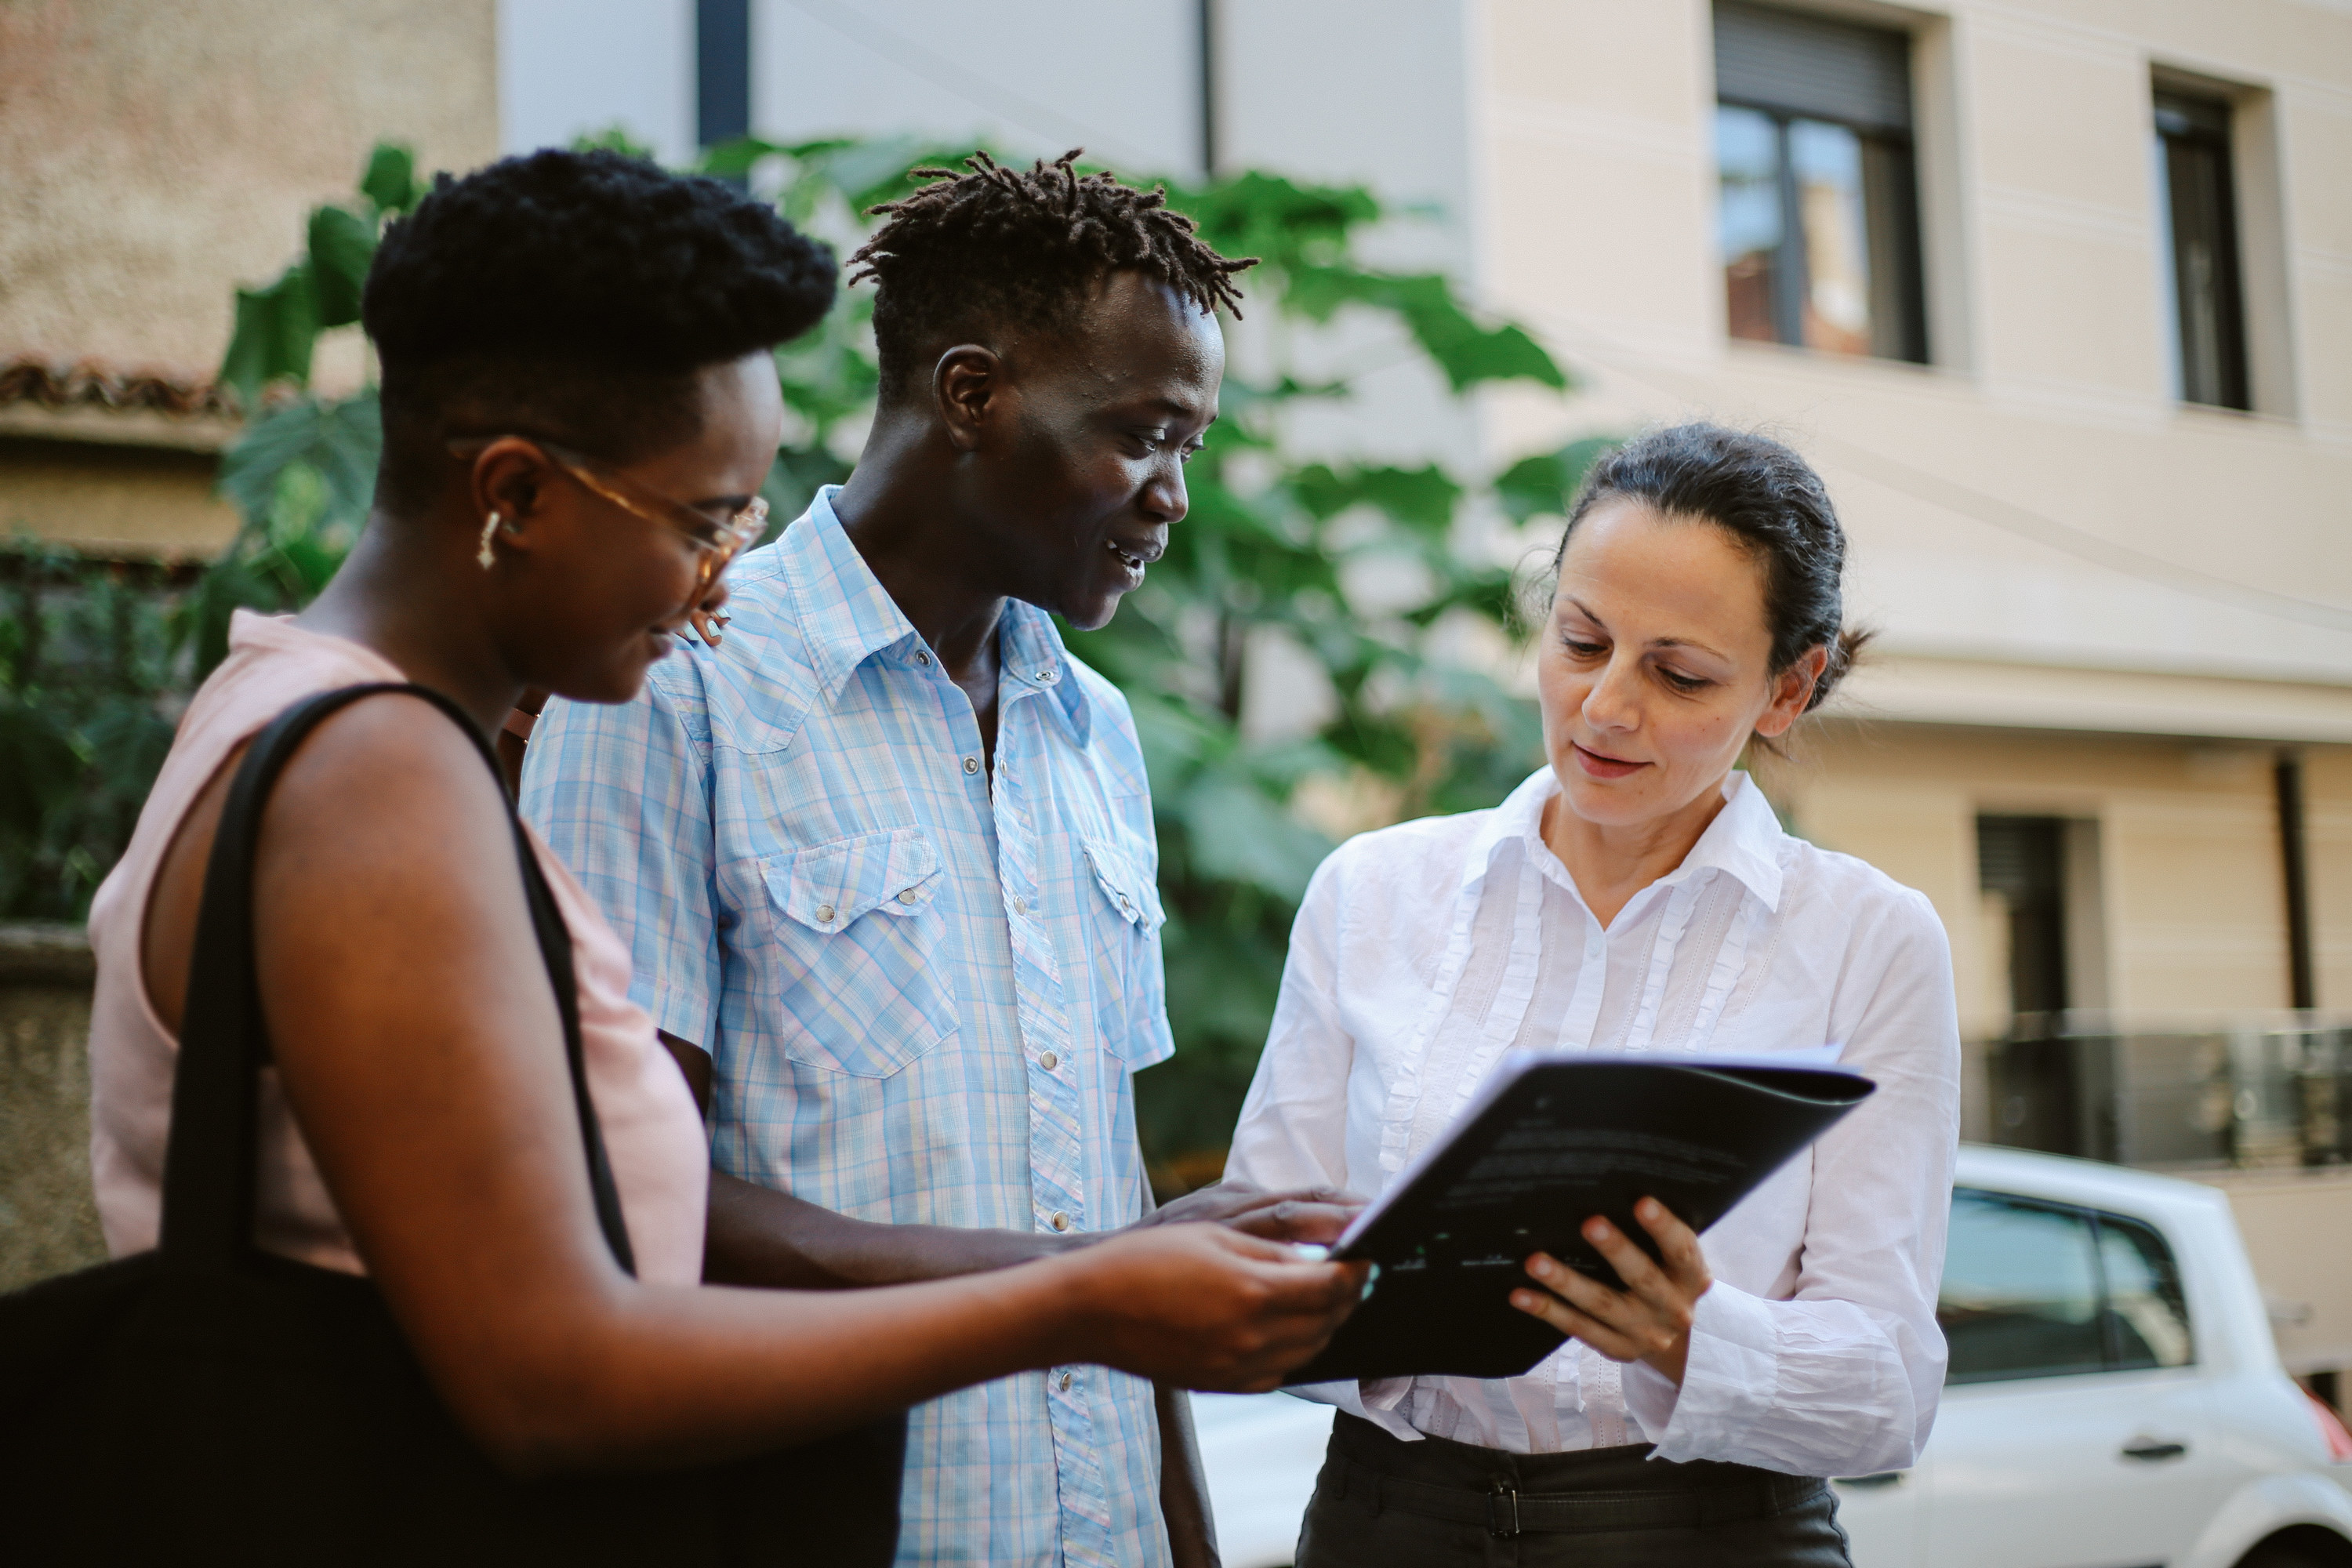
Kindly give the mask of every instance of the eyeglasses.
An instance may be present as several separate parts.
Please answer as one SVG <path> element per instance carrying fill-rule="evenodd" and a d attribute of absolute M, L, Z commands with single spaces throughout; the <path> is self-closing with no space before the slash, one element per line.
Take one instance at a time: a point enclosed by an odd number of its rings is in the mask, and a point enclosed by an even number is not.
<path fill-rule="evenodd" d="M 688 606 L 698 608 L 733 557 L 759 539 L 765 530 L 770 509 L 766 499 L 756 496 L 720 522 L 698 508 L 664 496 L 587 456 L 535 437 L 464 437 L 448 442 L 450 455 L 460 459 L 473 458 L 500 439 L 523 439 L 541 450 L 558 468 L 592 493 L 639 519 L 679 533 L 699 547 L 697 581 Z"/>

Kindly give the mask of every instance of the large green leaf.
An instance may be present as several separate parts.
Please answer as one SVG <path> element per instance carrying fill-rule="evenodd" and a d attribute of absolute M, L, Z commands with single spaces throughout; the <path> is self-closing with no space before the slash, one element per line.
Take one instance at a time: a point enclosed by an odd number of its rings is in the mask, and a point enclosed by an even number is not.
<path fill-rule="evenodd" d="M 1176 187 L 1170 203 L 1195 220 L 1204 239 L 1225 255 L 1258 257 L 1271 272 L 1284 272 L 1339 255 L 1352 229 L 1376 221 L 1382 212 L 1377 200 L 1362 187 L 1331 187 L 1303 184 L 1268 173 L 1251 171 L 1205 188 Z"/>
<path fill-rule="evenodd" d="M 382 442 L 381 413 L 375 393 L 372 390 L 331 405 L 300 398 L 255 422 L 224 457 L 217 487 L 255 528 L 262 525 L 278 492 L 281 477 L 290 464 L 307 463 L 324 483 L 325 500 L 318 519 L 321 525 L 353 527 L 363 521 L 372 501 Z"/>
<path fill-rule="evenodd" d="M 1253 884 L 1295 903 L 1303 895 L 1308 879 L 1332 847 L 1326 837 L 1293 819 L 1258 782 L 1239 771 L 1217 770 L 1189 787 L 1177 802 L 1177 813 L 1187 832 L 1192 868 L 1198 874 L 1213 879 Z"/>
<path fill-rule="evenodd" d="M 308 231 L 310 273 L 315 291 L 319 327 L 332 329 L 360 321 L 362 294 L 376 245 L 375 223 L 341 206 L 330 205 L 313 209 Z"/>
<path fill-rule="evenodd" d="M 308 261 L 290 265 L 274 282 L 259 289 L 237 289 L 234 330 L 218 374 L 220 382 L 235 390 L 247 409 L 257 406 L 263 387 L 282 379 L 308 385 L 314 345 L 321 329 L 320 311 Z"/>
<path fill-rule="evenodd" d="M 1318 462 L 1299 468 L 1292 476 L 1291 488 L 1304 507 L 1320 521 L 1359 503 L 1372 506 L 1407 528 L 1423 534 L 1442 538 L 1450 527 L 1464 488 L 1433 464 L 1410 469 L 1381 466 L 1338 468 Z"/>
<path fill-rule="evenodd" d="M 1318 321 L 1328 321 L 1343 305 L 1357 304 L 1399 316 L 1420 348 L 1437 364 L 1457 394 L 1486 382 L 1525 378 L 1559 391 L 1569 386 L 1567 374 L 1523 328 L 1508 322 L 1484 328 L 1458 302 L 1451 281 L 1441 274 L 1390 275 L 1339 263 L 1298 268 L 1284 300 L 1285 309 Z"/>
<path fill-rule="evenodd" d="M 380 142 L 373 147 L 358 188 L 380 216 L 411 210 L 425 193 L 425 187 L 417 180 L 413 152 L 402 143 Z"/>
<path fill-rule="evenodd" d="M 1622 443 L 1613 437 L 1591 437 L 1573 441 L 1552 452 L 1533 455 L 1512 465 L 1493 481 L 1497 498 L 1513 521 L 1523 523 L 1538 514 L 1565 514 L 1592 465 Z"/>

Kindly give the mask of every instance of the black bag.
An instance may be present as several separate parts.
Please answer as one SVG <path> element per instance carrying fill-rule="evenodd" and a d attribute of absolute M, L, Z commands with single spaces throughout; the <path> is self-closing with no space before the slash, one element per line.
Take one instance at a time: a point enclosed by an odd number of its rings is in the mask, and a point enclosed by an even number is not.
<path fill-rule="evenodd" d="M 236 774 L 207 870 L 173 1091 L 159 1248 L 0 1297 L 0 1559 L 29 1565 L 228 1560 L 243 1563 L 552 1564 L 887 1563 L 895 1552 L 904 1415 L 801 1448 L 670 1471 L 518 1481 L 498 1469 L 458 1428 L 428 1383 L 372 1281 L 263 1253 L 253 1246 L 257 1073 L 268 1051 L 256 978 L 250 908 L 253 856 L 262 806 L 287 758 L 319 721 L 359 697 L 395 690 L 429 700 L 460 724 L 497 771 L 478 728 L 446 698 L 415 685 L 348 687 L 297 704 L 261 732 Z M 616 1258 L 634 1268 L 584 1073 L 569 937 L 518 822 L 516 845 L 539 939 L 558 1001 L 599 1220 Z"/>

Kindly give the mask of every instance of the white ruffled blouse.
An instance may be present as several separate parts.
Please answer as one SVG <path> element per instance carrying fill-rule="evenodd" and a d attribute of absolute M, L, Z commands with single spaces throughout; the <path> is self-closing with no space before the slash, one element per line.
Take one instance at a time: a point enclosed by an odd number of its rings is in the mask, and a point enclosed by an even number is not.
<path fill-rule="evenodd" d="M 1225 1174 L 1267 1186 L 1327 1184 L 1373 1195 L 1451 1122 L 1507 1049 L 1775 1053 L 1839 1061 L 1876 1081 L 1879 1092 L 1705 1233 L 1702 1244 L 1716 1282 L 1699 1301 L 1682 1387 L 1641 1363 L 1620 1366 L 1573 1340 L 1521 1377 L 1393 1379 L 1297 1391 L 1363 1416 L 1409 1441 L 1425 1434 L 1523 1453 L 1654 1443 L 1658 1458 L 1729 1460 L 1796 1475 L 1851 1477 L 1913 1464 L 1930 1430 L 1945 1372 L 1946 1348 L 1935 1317 L 1958 1126 L 1959 1050 L 1949 948 L 1928 900 L 1862 862 L 1790 837 L 1745 773 L 1728 775 L 1725 805 L 1680 867 L 1635 896 L 1604 929 L 1540 836 L 1541 811 L 1559 785 L 1546 767 L 1494 810 L 1412 822 L 1349 840 L 1317 872 L 1297 918 L 1272 1031 L 1242 1115 Z"/>

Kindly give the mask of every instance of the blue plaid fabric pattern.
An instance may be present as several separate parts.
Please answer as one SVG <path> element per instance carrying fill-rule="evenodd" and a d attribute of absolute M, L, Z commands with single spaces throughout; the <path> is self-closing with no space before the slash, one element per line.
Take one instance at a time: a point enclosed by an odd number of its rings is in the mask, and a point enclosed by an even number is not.
<path fill-rule="evenodd" d="M 742 556 L 730 573 L 732 622 L 719 650 L 696 644 L 656 664 L 645 692 L 625 706 L 550 702 L 529 747 L 520 808 L 585 885 L 634 952 L 634 994 L 664 1030 L 709 1049 L 714 1060 L 713 1159 L 719 1169 L 865 1220 L 1047 1230 L 1107 1230 L 1139 1218 L 1146 1183 L 1135 1134 L 1132 1073 L 1171 1054 L 1160 961 L 1157 854 L 1146 774 L 1127 704 L 1112 686 L 1068 655 L 1046 614 L 1013 602 L 1001 623 L 998 742 L 992 771 L 969 703 L 848 542 L 825 490 L 777 542 Z M 900 1562 L 1151 1566 L 1170 1562 L 1158 1497 L 1159 1438 L 1150 1384 L 1100 1367 L 1069 1364 L 958 1393 L 911 1413 Z"/>

